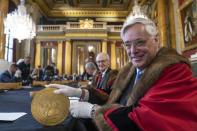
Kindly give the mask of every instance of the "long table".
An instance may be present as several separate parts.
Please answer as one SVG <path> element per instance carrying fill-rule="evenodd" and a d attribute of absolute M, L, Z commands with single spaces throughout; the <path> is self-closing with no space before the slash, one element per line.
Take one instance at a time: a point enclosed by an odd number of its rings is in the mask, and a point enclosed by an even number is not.
<path fill-rule="evenodd" d="M 36 88 L 26 89 L 14 90 L 10 90 L 6 92 L 2 93 L 0 93 L 0 110 L 1 114 L 3 112 L 26 112 L 27 114 L 16 120 L 12 122 L 10 122 L 0 121 L 0 131 L 66 131 L 70 130 L 69 127 L 71 126 L 70 123 L 69 124 L 71 118 L 69 117 L 62 123 L 58 125 L 50 127 L 44 126 L 37 122 L 33 117 L 31 113 L 31 99 L 29 96 L 29 92 L 32 91 L 38 91 L 44 88 L 42 87 L 34 87 Z"/>

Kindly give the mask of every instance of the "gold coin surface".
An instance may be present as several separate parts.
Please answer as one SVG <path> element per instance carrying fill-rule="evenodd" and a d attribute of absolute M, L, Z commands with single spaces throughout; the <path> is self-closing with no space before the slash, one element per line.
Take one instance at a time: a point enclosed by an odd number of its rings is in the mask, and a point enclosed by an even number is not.
<path fill-rule="evenodd" d="M 58 89 L 56 88 L 46 88 L 36 93 L 32 101 L 31 106 L 31 110 L 32 114 L 36 121 L 37 121 L 41 124 L 47 126 L 53 126 L 59 124 L 65 120 L 69 112 L 70 102 L 67 96 L 66 96 L 62 94 L 54 94 L 53 91 Z"/>

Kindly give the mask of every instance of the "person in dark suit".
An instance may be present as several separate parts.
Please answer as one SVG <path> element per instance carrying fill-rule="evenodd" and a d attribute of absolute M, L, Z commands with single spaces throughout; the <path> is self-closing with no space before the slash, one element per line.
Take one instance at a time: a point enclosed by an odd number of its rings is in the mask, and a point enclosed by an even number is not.
<path fill-rule="evenodd" d="M 17 72 L 18 67 L 15 63 L 13 64 L 11 64 L 9 68 L 9 69 L 6 70 L 0 74 L 0 82 L 4 83 L 13 82 L 19 82 L 21 80 L 20 77 L 20 71 L 15 74 L 16 70 Z"/>
<path fill-rule="evenodd" d="M 92 76 L 91 75 L 87 73 L 86 68 L 82 74 L 81 73 L 81 78 L 82 82 L 84 80 L 90 80 L 88 79 Z M 91 62 L 89 58 L 86 58 L 85 61 L 85 65 L 90 62 Z"/>
<path fill-rule="evenodd" d="M 84 80 L 90 80 L 91 78 L 91 74 L 88 73 L 86 69 L 86 66 L 85 69 L 81 76 L 81 80 L 83 81 Z M 98 67 L 98 66 L 95 62 L 94 60 L 87 58 L 85 60 L 85 67 L 87 63 L 92 62 L 96 68 L 98 70 L 99 70 Z"/>
<path fill-rule="evenodd" d="M 55 63 L 51 63 L 50 65 L 48 65 L 44 68 L 44 75 L 46 75 L 46 73 L 49 73 L 51 78 L 52 77 L 58 75 L 59 72 L 59 70 L 56 68 L 56 64 Z M 49 72 L 50 72 L 50 73 Z M 44 77 L 45 77 L 45 76 Z"/>
<path fill-rule="evenodd" d="M 38 69 L 34 69 L 31 74 L 31 78 L 34 80 L 37 80 L 42 81 L 43 77 L 43 72 L 40 65 L 39 67 L 38 65 Z"/>
<path fill-rule="evenodd" d="M 18 66 L 22 73 L 22 79 L 25 80 L 29 80 L 30 78 L 30 61 L 31 57 L 27 56 L 23 59 L 25 60 L 21 62 L 18 64 Z"/>
<path fill-rule="evenodd" d="M 51 63 L 52 68 L 53 66 L 54 72 L 54 76 L 58 76 L 59 72 L 59 70 L 57 68 L 55 63 Z"/>
<path fill-rule="evenodd" d="M 39 78 L 37 78 L 41 81 L 43 77 L 43 69 L 42 71 L 40 64 L 38 67 Z"/>
<path fill-rule="evenodd" d="M 102 52 L 98 54 L 96 58 L 96 62 L 98 66 L 99 70 L 101 73 L 102 74 L 98 75 L 96 79 L 97 79 L 96 84 L 96 89 L 98 89 L 105 92 L 105 93 L 110 94 L 111 90 L 111 87 L 113 83 L 114 82 L 118 72 L 117 70 L 112 70 L 110 67 L 110 62 L 109 55 Z"/>
<path fill-rule="evenodd" d="M 88 76 L 84 77 L 85 79 L 83 80 L 89 80 L 89 85 L 93 85 L 93 80 L 94 82 L 97 75 L 99 72 L 97 69 L 97 68 L 93 62 L 89 62 L 85 65 L 85 69 L 88 75 L 89 74 L 90 75 L 89 78 L 85 78 Z"/>

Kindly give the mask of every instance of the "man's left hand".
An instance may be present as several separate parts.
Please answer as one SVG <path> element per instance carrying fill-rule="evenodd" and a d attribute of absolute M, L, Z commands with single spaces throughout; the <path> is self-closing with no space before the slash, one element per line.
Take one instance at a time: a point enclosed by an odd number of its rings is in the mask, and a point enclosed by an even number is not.
<path fill-rule="evenodd" d="M 90 103 L 86 102 L 74 102 L 70 104 L 70 112 L 73 117 L 80 118 L 91 118 L 91 112 L 94 105 Z"/>

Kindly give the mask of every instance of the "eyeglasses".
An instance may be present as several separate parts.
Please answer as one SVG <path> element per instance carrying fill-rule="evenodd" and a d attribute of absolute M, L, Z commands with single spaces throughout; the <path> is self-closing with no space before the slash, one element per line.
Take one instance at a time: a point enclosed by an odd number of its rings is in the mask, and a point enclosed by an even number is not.
<path fill-rule="evenodd" d="M 96 61 L 97 64 L 102 63 L 104 63 L 108 60 L 100 60 Z"/>
<path fill-rule="evenodd" d="M 131 49 L 131 46 L 140 47 L 144 46 L 147 42 L 149 40 L 147 40 L 140 38 L 139 39 L 132 41 L 134 42 L 128 41 L 124 43 L 124 44 L 127 50 Z"/>

